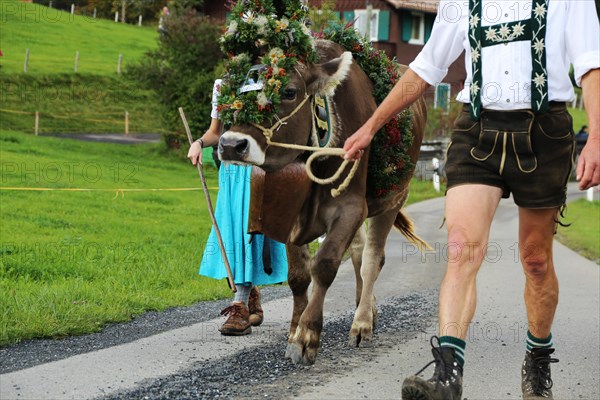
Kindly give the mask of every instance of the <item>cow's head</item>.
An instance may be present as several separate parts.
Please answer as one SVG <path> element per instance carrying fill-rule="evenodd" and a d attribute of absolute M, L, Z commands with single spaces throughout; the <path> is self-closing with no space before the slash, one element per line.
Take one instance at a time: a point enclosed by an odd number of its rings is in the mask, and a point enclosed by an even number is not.
<path fill-rule="evenodd" d="M 263 121 L 260 125 L 263 129 L 251 124 L 233 125 L 223 134 L 219 142 L 219 157 L 222 161 L 240 164 L 250 164 L 259 166 L 266 170 L 277 170 L 294 161 L 303 151 L 268 145 L 264 130 L 272 131 L 271 141 L 279 143 L 306 145 L 316 145 L 312 142 L 313 124 L 312 99 L 315 95 L 324 96 L 333 96 L 336 88 L 347 76 L 350 70 L 353 60 L 350 52 L 344 52 L 338 57 L 324 63 L 307 65 L 297 64 L 293 70 L 287 72 L 290 78 L 288 84 L 280 90 L 281 100 L 276 117 L 271 121 Z M 276 121 L 285 120 L 282 126 Z"/>

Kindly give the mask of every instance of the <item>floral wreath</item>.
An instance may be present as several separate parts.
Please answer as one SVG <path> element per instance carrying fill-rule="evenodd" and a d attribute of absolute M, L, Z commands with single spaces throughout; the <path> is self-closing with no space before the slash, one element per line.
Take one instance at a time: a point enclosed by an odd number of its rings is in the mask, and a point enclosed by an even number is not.
<path fill-rule="evenodd" d="M 230 56 L 226 66 L 226 75 L 219 89 L 218 110 L 221 121 L 226 125 L 252 123 L 259 124 L 265 120 L 272 121 L 281 102 L 280 90 L 289 84 L 289 72 L 298 62 L 309 63 L 317 61 L 314 39 L 308 27 L 309 23 L 308 9 L 301 0 L 275 2 L 271 0 L 240 0 L 232 7 L 229 23 L 220 40 L 222 50 Z M 241 90 L 245 85 L 254 84 L 252 90 Z M 260 66 L 253 68 L 254 76 L 248 73 L 256 63 Z"/>
<path fill-rule="evenodd" d="M 372 140 L 368 167 L 367 190 L 369 195 L 379 198 L 384 197 L 392 191 L 399 190 L 404 181 L 414 169 L 415 165 L 408 154 L 414 138 L 412 131 L 412 111 L 407 109 L 392 118 Z M 352 26 L 352 22 L 345 25 L 338 22 L 331 22 L 323 31 L 315 36 L 338 43 L 347 51 L 351 51 L 354 59 L 371 80 L 373 84 L 373 93 L 376 103 L 380 104 L 390 92 L 401 76 L 399 72 L 399 63 L 394 59 L 390 59 L 385 52 L 375 49 L 372 44 L 358 33 Z"/>

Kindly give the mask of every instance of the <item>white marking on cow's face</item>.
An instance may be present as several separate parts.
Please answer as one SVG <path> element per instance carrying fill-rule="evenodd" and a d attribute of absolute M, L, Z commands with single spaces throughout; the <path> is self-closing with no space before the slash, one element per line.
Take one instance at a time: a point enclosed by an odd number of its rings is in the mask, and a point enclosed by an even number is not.
<path fill-rule="evenodd" d="M 234 131 L 229 130 L 222 135 L 222 139 L 233 141 L 238 140 L 248 140 L 248 146 L 246 154 L 240 157 L 239 159 L 221 160 L 238 164 L 239 162 L 251 164 L 261 166 L 265 161 L 265 153 L 255 139 L 251 136 L 240 132 Z M 221 158 L 221 154 L 219 154 L 219 158 Z"/>

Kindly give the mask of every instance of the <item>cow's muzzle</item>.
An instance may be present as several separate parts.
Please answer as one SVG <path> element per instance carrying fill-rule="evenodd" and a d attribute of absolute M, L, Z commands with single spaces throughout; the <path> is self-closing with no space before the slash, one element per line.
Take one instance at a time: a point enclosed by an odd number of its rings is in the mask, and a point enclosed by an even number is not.
<path fill-rule="evenodd" d="M 219 155 L 222 160 L 239 161 L 244 161 L 247 156 L 248 157 L 250 144 L 248 140 L 244 138 L 234 137 L 228 137 L 224 136 L 220 138 L 218 146 Z"/>

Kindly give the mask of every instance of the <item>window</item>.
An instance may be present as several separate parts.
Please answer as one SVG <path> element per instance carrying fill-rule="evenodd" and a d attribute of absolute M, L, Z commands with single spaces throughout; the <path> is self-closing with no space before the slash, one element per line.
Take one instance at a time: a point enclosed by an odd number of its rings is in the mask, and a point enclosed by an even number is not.
<path fill-rule="evenodd" d="M 424 14 L 419 12 L 411 12 L 410 17 L 410 37 L 408 41 L 411 44 L 423 45 L 425 42 L 425 21 Z"/>
<path fill-rule="evenodd" d="M 368 13 L 366 9 L 360 10 L 354 10 L 354 17 L 356 21 L 353 27 L 363 36 L 367 36 L 367 23 Z M 369 41 L 376 41 L 380 38 L 378 37 L 379 29 L 379 10 L 374 8 L 371 12 L 371 17 L 369 33 Z"/>

